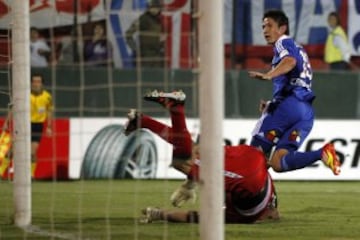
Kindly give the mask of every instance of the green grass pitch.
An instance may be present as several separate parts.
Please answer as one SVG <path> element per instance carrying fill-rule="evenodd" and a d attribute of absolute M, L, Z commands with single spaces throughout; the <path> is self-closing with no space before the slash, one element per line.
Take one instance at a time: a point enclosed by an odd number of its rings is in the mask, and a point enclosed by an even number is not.
<path fill-rule="evenodd" d="M 32 189 L 33 196 L 32 203 L 32 227 L 25 231 L 17 228 L 12 224 L 13 202 L 12 182 L 4 181 L 0 182 L 0 239 L 100 239 L 139 240 L 185 240 L 199 239 L 198 224 L 181 224 L 160 222 L 148 224 L 137 223 L 141 208 L 147 206 L 164 206 L 170 209 L 169 197 L 173 190 L 179 185 L 180 181 L 160 180 L 99 180 L 97 181 L 41 182 L 33 182 Z M 281 181 L 276 183 L 279 200 L 279 209 L 281 213 L 281 220 L 277 222 L 248 225 L 225 225 L 225 240 L 246 239 L 327 239 L 339 240 L 352 239 L 360 239 L 360 182 L 293 182 Z M 187 204 L 184 209 L 197 208 L 196 205 Z"/>

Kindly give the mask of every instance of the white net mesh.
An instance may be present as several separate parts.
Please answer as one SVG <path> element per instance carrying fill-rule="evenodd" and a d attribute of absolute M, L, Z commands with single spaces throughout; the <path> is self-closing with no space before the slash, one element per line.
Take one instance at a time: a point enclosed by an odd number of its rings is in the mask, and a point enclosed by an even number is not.
<path fill-rule="evenodd" d="M 172 150 L 171 146 L 147 131 L 141 131 L 129 138 L 123 135 L 123 126 L 128 108 L 134 107 L 155 117 L 168 124 L 166 111 L 150 103 L 144 104 L 142 98 L 144 93 L 150 89 L 172 90 L 181 88 L 188 92 L 189 112 L 193 116 L 197 115 L 196 76 L 184 70 L 193 67 L 194 37 L 191 27 L 191 1 L 181 1 L 176 5 L 169 4 L 168 9 L 147 18 L 153 26 L 146 30 L 142 30 L 144 23 L 135 22 L 147 11 L 147 1 L 30 1 L 32 31 L 37 32 L 31 39 L 31 54 L 32 74 L 42 74 L 45 88 L 51 94 L 54 104 L 53 134 L 49 136 L 43 133 L 37 154 L 38 159 L 32 182 L 32 224 L 23 231 L 14 230 L 12 223 L 11 185 L 0 184 L 4 186 L 3 202 L 8 203 L 2 213 L 4 228 L 0 226 L 0 238 L 12 239 L 166 239 L 177 234 L 177 229 L 170 228 L 166 222 L 150 227 L 139 224 L 140 210 L 147 206 L 158 206 L 170 208 L 170 195 L 180 182 L 167 179 L 183 179 L 184 175 L 176 171 L 170 166 Z M 1 21 L 1 104 L 2 121 L 6 120 L 7 104 L 11 102 L 11 39 L 10 33 L 11 15 L 11 1 L 1 1 L 7 10 Z M 181 231 L 181 239 L 198 239 L 197 227 L 189 225 L 185 234 Z M 13 182 L 11 165 L 2 170 L 2 179 Z M 154 49 L 140 46 L 144 38 L 146 42 L 156 41 Z M 198 121 L 192 121 L 191 126 L 195 138 L 198 129 Z"/>
<path fill-rule="evenodd" d="M 143 94 L 150 89 L 171 90 L 182 89 L 186 94 L 187 127 L 195 140 L 199 132 L 198 107 L 198 43 L 198 20 L 201 15 L 197 10 L 198 1 L 182 0 L 164 0 L 165 7 L 158 18 L 146 17 L 155 25 L 149 30 L 139 31 L 146 27 L 139 22 L 147 7 L 147 0 L 29 0 L 31 11 L 31 26 L 38 29 L 40 46 L 45 52 L 33 60 L 32 73 L 39 73 L 44 77 L 46 89 L 51 93 L 54 103 L 53 136 L 43 135 L 38 152 L 38 160 L 32 183 L 32 225 L 24 229 L 14 227 L 13 172 L 10 155 L 0 155 L 0 239 L 199 239 L 199 227 L 195 224 L 174 224 L 163 221 L 145 224 L 139 222 L 142 208 L 151 206 L 174 209 L 169 200 L 172 193 L 179 185 L 184 175 L 170 167 L 172 147 L 157 136 L 142 130 L 127 138 L 122 133 L 128 108 L 135 108 L 169 125 L 168 113 L 157 105 L 143 101 Z M 358 207 L 359 191 L 357 182 L 277 182 L 283 220 L 277 223 L 250 226 L 226 225 L 227 239 L 250 239 L 261 238 L 288 239 L 288 231 L 281 231 L 291 226 L 302 235 L 298 239 L 319 239 L 325 237 L 357 239 L 359 235 Z M 292 33 L 300 38 L 319 39 L 326 33 L 326 10 L 341 6 L 341 14 L 357 22 L 359 11 L 354 11 L 355 1 L 337 1 L 337 5 L 330 1 L 238 1 L 226 0 L 224 5 L 226 22 L 224 36 L 227 66 L 265 70 L 270 66 L 272 51 L 259 33 L 264 6 L 282 7 L 290 17 Z M 356 131 L 359 127 L 359 77 L 356 69 L 353 73 L 318 73 L 314 86 L 318 85 L 317 111 L 322 118 L 342 118 L 335 120 L 317 120 L 314 129 L 301 150 L 317 150 L 327 141 L 334 141 L 343 163 L 344 174 L 335 178 L 322 163 L 299 171 L 278 174 L 270 172 L 278 180 L 359 180 L 359 141 Z M 270 92 L 265 85 L 248 79 L 246 70 L 226 72 L 226 112 L 228 117 L 237 118 L 248 117 L 253 119 L 225 119 L 224 134 L 229 145 L 248 143 L 258 113 L 256 107 L 258 99 L 265 97 Z M 11 74 L 11 42 L 12 4 L 22 4 L 23 0 L 0 0 L 0 125 L 4 126 L 9 105 L 13 100 L 12 92 L 13 80 Z M 318 69 L 325 71 L 322 45 L 309 43 L 310 60 L 319 60 Z M 358 42 L 357 25 L 348 22 L 353 48 Z M 4 132 L 2 128 L 0 151 L 9 153 Z M 199 209 L 197 203 L 187 204 L 179 210 Z M 142 47 L 141 41 L 155 43 L 153 47 Z M 229 46 L 234 39 L 241 44 Z M 338 82 L 340 78 L 346 78 L 346 84 Z M 231 14 L 236 6 L 237 16 Z M 315 24 L 311 17 L 319 20 Z"/>

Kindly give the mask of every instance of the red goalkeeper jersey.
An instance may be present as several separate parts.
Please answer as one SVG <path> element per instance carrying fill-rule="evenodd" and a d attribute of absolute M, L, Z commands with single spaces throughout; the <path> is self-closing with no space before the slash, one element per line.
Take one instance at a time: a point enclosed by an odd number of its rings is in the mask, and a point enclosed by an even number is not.
<path fill-rule="evenodd" d="M 273 182 L 267 170 L 265 155 L 262 152 L 251 146 L 243 145 L 238 146 L 225 146 L 224 149 L 225 155 L 224 170 L 225 192 L 226 197 L 225 202 L 226 207 L 225 214 L 227 222 L 252 222 L 256 220 L 269 205 L 273 202 L 275 198 Z M 187 176 L 191 179 L 198 179 L 199 175 L 199 160 L 197 160 L 193 166 L 189 175 Z"/>

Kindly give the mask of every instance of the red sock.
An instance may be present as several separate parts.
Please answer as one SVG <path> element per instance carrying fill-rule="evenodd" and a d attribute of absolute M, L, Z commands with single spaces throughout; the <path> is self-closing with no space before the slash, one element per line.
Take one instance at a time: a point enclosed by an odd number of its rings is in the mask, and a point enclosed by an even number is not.
<path fill-rule="evenodd" d="M 142 114 L 141 116 L 141 120 L 140 124 L 142 128 L 146 128 L 150 130 L 157 135 L 167 142 L 173 144 L 172 141 L 172 133 L 171 135 L 172 130 L 171 127 L 167 126 L 167 125 L 160 122 L 146 115 Z"/>
<path fill-rule="evenodd" d="M 192 143 L 191 136 L 186 127 L 183 105 L 181 110 L 181 108 L 176 111 L 170 111 L 173 127 L 170 127 L 146 115 L 142 115 L 141 120 L 141 127 L 146 128 L 150 130 L 156 134 L 164 140 L 173 145 L 173 157 L 187 158 L 191 157 L 192 151 Z"/>
<path fill-rule="evenodd" d="M 170 109 L 170 113 L 172 125 L 173 140 L 174 150 L 173 152 L 174 156 L 186 158 L 191 156 L 192 152 L 192 141 L 191 136 L 186 126 L 184 105 L 177 105 L 171 108 Z"/>

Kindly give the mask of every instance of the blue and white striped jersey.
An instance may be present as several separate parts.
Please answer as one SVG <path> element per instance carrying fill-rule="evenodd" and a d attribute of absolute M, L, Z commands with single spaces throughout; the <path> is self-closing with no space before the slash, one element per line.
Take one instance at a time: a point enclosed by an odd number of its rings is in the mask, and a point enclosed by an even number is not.
<path fill-rule="evenodd" d="M 285 56 L 290 56 L 296 59 L 296 65 L 291 71 L 286 74 L 276 77 L 272 79 L 273 85 L 273 97 L 275 101 L 280 101 L 284 98 L 290 95 L 295 95 L 299 100 L 304 101 L 312 101 L 315 97 L 315 96 L 311 88 L 312 75 L 312 71 L 308 56 L 303 47 L 299 45 L 291 38 L 288 36 L 284 35 L 276 41 L 274 48 L 274 56 L 272 62 L 272 67 L 276 67 Z"/>

